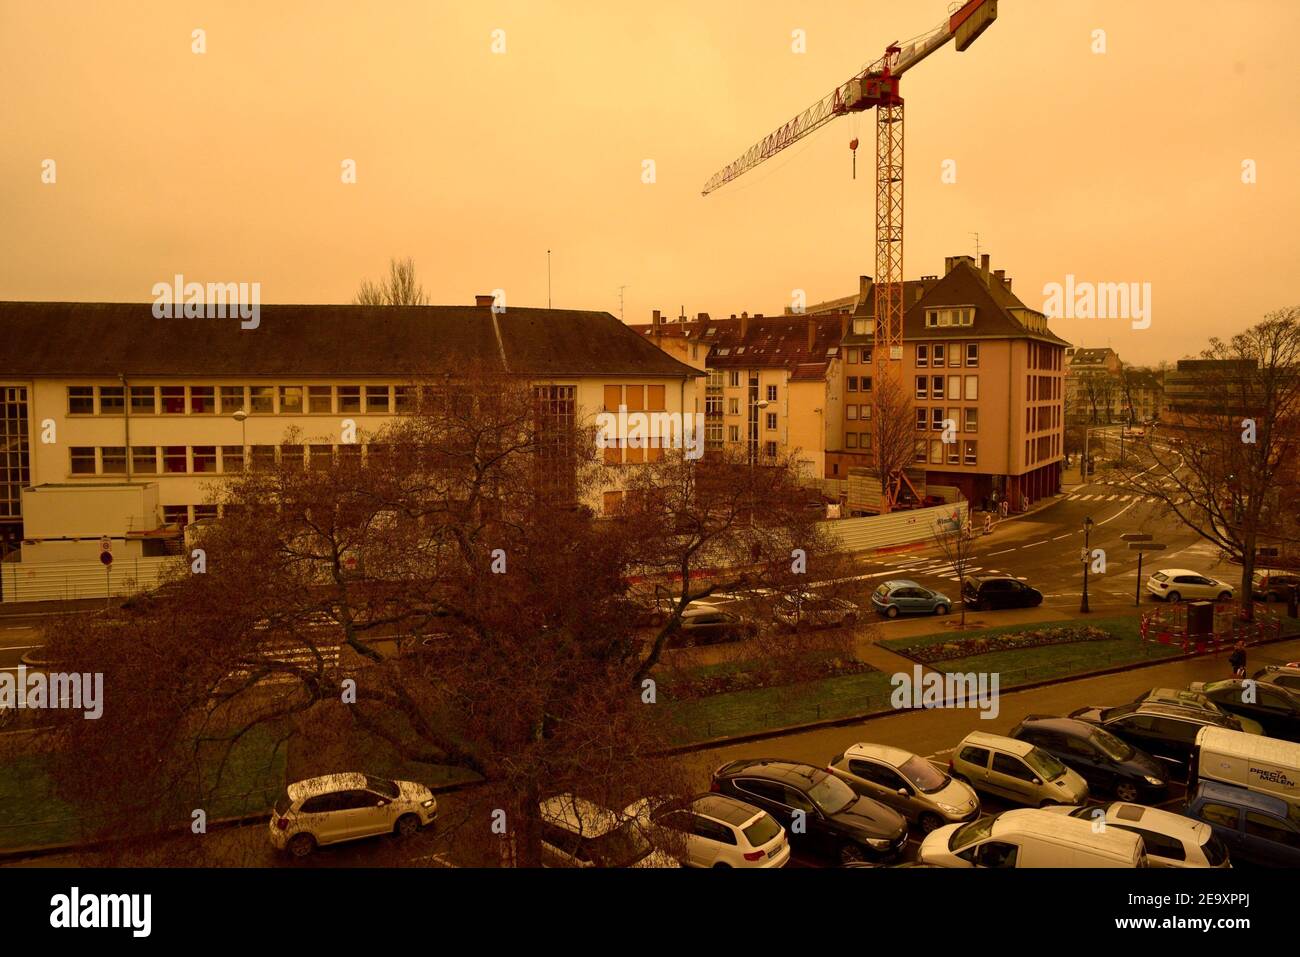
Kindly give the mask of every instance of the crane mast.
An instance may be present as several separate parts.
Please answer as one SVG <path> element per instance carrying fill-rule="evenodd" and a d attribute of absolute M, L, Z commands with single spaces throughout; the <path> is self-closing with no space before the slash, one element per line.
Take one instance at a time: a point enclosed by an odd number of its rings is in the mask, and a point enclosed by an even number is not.
<path fill-rule="evenodd" d="M 997 0 L 970 0 L 951 4 L 949 16 L 931 30 L 904 44 L 891 43 L 880 58 L 759 142 L 707 180 L 701 194 L 708 195 L 846 113 L 876 109 L 876 177 L 873 359 L 876 383 L 901 380 L 904 302 L 903 213 L 903 176 L 904 170 L 903 101 L 899 93 L 899 77 L 951 41 L 962 52 L 997 18 Z M 907 479 L 899 472 L 884 483 L 882 510 L 890 510 Z"/>

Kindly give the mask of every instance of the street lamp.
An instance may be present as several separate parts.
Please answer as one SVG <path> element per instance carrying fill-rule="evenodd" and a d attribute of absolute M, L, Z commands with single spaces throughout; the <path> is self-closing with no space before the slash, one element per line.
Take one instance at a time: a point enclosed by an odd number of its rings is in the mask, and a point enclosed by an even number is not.
<path fill-rule="evenodd" d="M 243 466 L 246 471 L 249 464 L 247 460 L 249 453 L 246 436 L 246 421 L 249 414 L 246 409 L 241 408 L 232 413 L 232 418 L 241 425 L 241 458 L 243 458 Z"/>
<path fill-rule="evenodd" d="M 1089 515 L 1084 519 L 1083 526 L 1085 537 L 1085 543 L 1081 557 L 1083 565 L 1083 586 L 1080 613 L 1086 613 L 1090 612 L 1088 596 L 1088 578 L 1090 551 L 1090 533 L 1094 523 Z"/>

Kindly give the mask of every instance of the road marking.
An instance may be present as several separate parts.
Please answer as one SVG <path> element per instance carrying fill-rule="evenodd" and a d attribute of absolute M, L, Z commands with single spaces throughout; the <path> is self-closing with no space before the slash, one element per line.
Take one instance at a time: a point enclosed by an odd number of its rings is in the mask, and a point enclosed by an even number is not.
<path fill-rule="evenodd" d="M 990 557 L 1003 554 L 1016 550 L 1015 548 L 1010 548 L 988 554 Z"/>
<path fill-rule="evenodd" d="M 1074 533 L 1066 533 L 1051 540 L 1058 541 L 1062 539 L 1067 538 Z"/>
<path fill-rule="evenodd" d="M 1022 548 L 1028 548 L 1035 547 L 1039 545 L 1047 543 L 1048 540 L 1043 540 L 1038 542 L 1032 543 L 1028 545 L 1022 546 Z"/>

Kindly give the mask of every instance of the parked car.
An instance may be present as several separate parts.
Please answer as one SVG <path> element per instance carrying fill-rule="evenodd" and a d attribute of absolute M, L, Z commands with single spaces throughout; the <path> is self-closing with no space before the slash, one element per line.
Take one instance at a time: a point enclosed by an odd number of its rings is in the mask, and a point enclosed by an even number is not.
<path fill-rule="evenodd" d="M 1075 719 L 1040 715 L 1029 715 L 1011 731 L 1010 736 L 1045 751 L 1082 776 L 1092 792 L 1103 791 L 1113 794 L 1122 801 L 1161 800 L 1168 788 L 1167 771 L 1159 761 L 1095 725 Z"/>
<path fill-rule="evenodd" d="M 857 621 L 859 610 L 857 605 L 845 599 L 806 592 L 781 596 L 773 612 L 778 621 L 787 629 L 827 627 L 852 627 Z"/>
<path fill-rule="evenodd" d="M 1055 868 L 1146 867 L 1146 856 L 1142 839 L 1134 833 L 1116 828 L 1096 829 L 1088 822 L 1042 809 L 1016 809 L 994 816 L 985 816 L 966 824 L 944 826 L 926 836 L 919 851 L 919 862 L 954 868 Z"/>
<path fill-rule="evenodd" d="M 679 862 L 670 854 L 653 846 L 647 833 L 635 817 L 619 813 L 572 794 L 562 794 L 540 801 L 541 850 L 544 867 L 630 867 L 641 868 L 680 867 Z"/>
<path fill-rule="evenodd" d="M 864 860 L 889 861 L 898 858 L 906 843 L 908 830 L 905 818 L 888 806 L 858 794 L 834 774 L 808 764 L 772 759 L 742 759 L 725 764 L 714 772 L 710 789 L 767 810 L 786 828 L 789 838 L 797 848 L 846 863 Z"/>
<path fill-rule="evenodd" d="M 885 745 L 864 742 L 852 745 L 831 760 L 827 770 L 846 782 L 858 793 L 892 807 L 927 833 L 940 826 L 972 820 L 980 814 L 979 800 L 974 790 L 936 767 L 928 760 L 909 751 Z"/>
<path fill-rule="evenodd" d="M 716 606 L 700 602 L 689 605 L 683 612 L 671 640 L 673 644 L 694 645 L 741 640 L 758 634 L 756 625 Z"/>
<path fill-rule="evenodd" d="M 429 788 L 415 782 L 390 780 L 361 773 L 339 773 L 302 780 L 289 785 L 275 803 L 269 822 L 270 841 L 277 850 L 287 850 L 295 857 L 305 857 L 318 847 L 362 838 L 388 834 L 409 837 L 437 820 L 437 802 Z"/>
<path fill-rule="evenodd" d="M 1300 695 L 1284 687 L 1240 679 L 1228 679 L 1206 683 L 1194 683 L 1191 688 L 1201 692 L 1219 708 L 1236 716 L 1243 722 L 1252 721 L 1260 726 L 1264 735 L 1291 741 L 1300 741 Z"/>
<path fill-rule="evenodd" d="M 982 576 L 968 578 L 963 582 L 962 591 L 963 602 L 978 610 L 988 610 L 1005 608 L 1035 607 L 1041 604 L 1043 596 L 1038 590 L 1014 578 L 1009 577 Z"/>
<path fill-rule="evenodd" d="M 1269 867 L 1300 867 L 1300 823 L 1288 815 L 1288 804 L 1280 798 L 1212 781 L 1201 781 L 1187 802 L 1184 812 L 1188 817 L 1203 821 L 1211 826 L 1214 832 L 1226 845 L 1233 861 Z"/>
<path fill-rule="evenodd" d="M 1203 726 L 1220 727 L 1238 731 L 1243 730 L 1240 721 L 1231 715 L 1167 704 L 1146 702 L 1127 704 L 1109 708 L 1085 707 L 1072 712 L 1070 716 L 1096 725 L 1162 761 L 1180 776 L 1187 774 L 1197 734 Z"/>
<path fill-rule="evenodd" d="M 1198 689 L 1194 688 L 1182 689 L 1154 688 L 1139 695 L 1135 700 L 1135 704 L 1147 703 L 1168 705 L 1194 711 L 1202 711 L 1234 720 L 1241 727 L 1237 729 L 1252 734 L 1264 734 L 1262 725 L 1250 718 L 1234 714 L 1224 709 Z"/>
<path fill-rule="evenodd" d="M 1300 693 L 1300 663 L 1289 663 L 1282 666 L 1270 665 L 1257 671 L 1253 676 L 1254 680 L 1260 683 L 1272 685 L 1283 688 L 1296 693 Z"/>
<path fill-rule="evenodd" d="M 1117 802 L 1104 807 L 1052 808 L 1052 812 L 1065 813 L 1090 823 L 1094 828 L 1121 829 L 1137 834 L 1143 841 L 1149 866 L 1175 868 L 1230 868 L 1230 854 L 1226 845 L 1207 824 L 1179 814 L 1131 803 Z"/>
<path fill-rule="evenodd" d="M 871 596 L 872 605 L 878 613 L 889 618 L 894 618 L 901 614 L 925 614 L 946 615 L 951 609 L 952 601 L 944 594 L 927 588 L 911 580 L 899 579 L 884 582 L 878 586 Z"/>
<path fill-rule="evenodd" d="M 1149 577 L 1146 587 L 1148 592 L 1158 599 L 1170 602 L 1177 602 L 1183 599 L 1203 599 L 1229 601 L 1234 597 L 1234 587 L 1230 584 L 1191 570 L 1183 569 L 1162 569 L 1155 572 Z"/>
<path fill-rule="evenodd" d="M 1293 589 L 1300 588 L 1300 575 L 1293 571 L 1263 569 L 1255 571 L 1252 577 L 1252 596 L 1255 600 L 1267 602 L 1287 602 Z"/>
<path fill-rule="evenodd" d="M 1032 807 L 1042 807 L 1057 804 L 1078 805 L 1087 800 L 1089 793 L 1088 785 L 1084 778 L 1048 753 L 1026 742 L 1009 737 L 982 732 L 972 732 L 954 749 L 950 764 L 951 773 L 977 790 Z"/>
<path fill-rule="evenodd" d="M 701 868 L 777 868 L 785 866 L 790 857 L 790 848 L 784 828 L 765 810 L 721 794 L 707 793 L 682 802 L 644 799 L 628 807 L 624 813 L 641 823 L 654 842 L 656 829 L 670 829 L 679 837 L 671 844 L 684 847 L 686 866 Z"/>

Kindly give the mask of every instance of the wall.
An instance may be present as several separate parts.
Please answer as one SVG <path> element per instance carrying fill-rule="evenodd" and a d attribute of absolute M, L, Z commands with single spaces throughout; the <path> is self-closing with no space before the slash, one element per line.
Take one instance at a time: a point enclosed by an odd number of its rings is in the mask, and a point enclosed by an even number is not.
<path fill-rule="evenodd" d="M 964 523 L 967 516 L 967 503 L 963 502 L 926 509 L 895 512 L 883 515 L 844 519 L 821 523 L 821 529 L 836 537 L 845 549 L 855 551 L 932 541 L 939 519 L 951 519 L 955 512 Z"/>
<path fill-rule="evenodd" d="M 128 594 L 140 589 L 156 586 L 163 572 L 180 565 L 181 559 L 173 557 L 123 559 L 115 561 L 108 574 L 100 561 L 44 563 L 0 563 L 3 602 L 17 602 L 85 599 Z"/>

